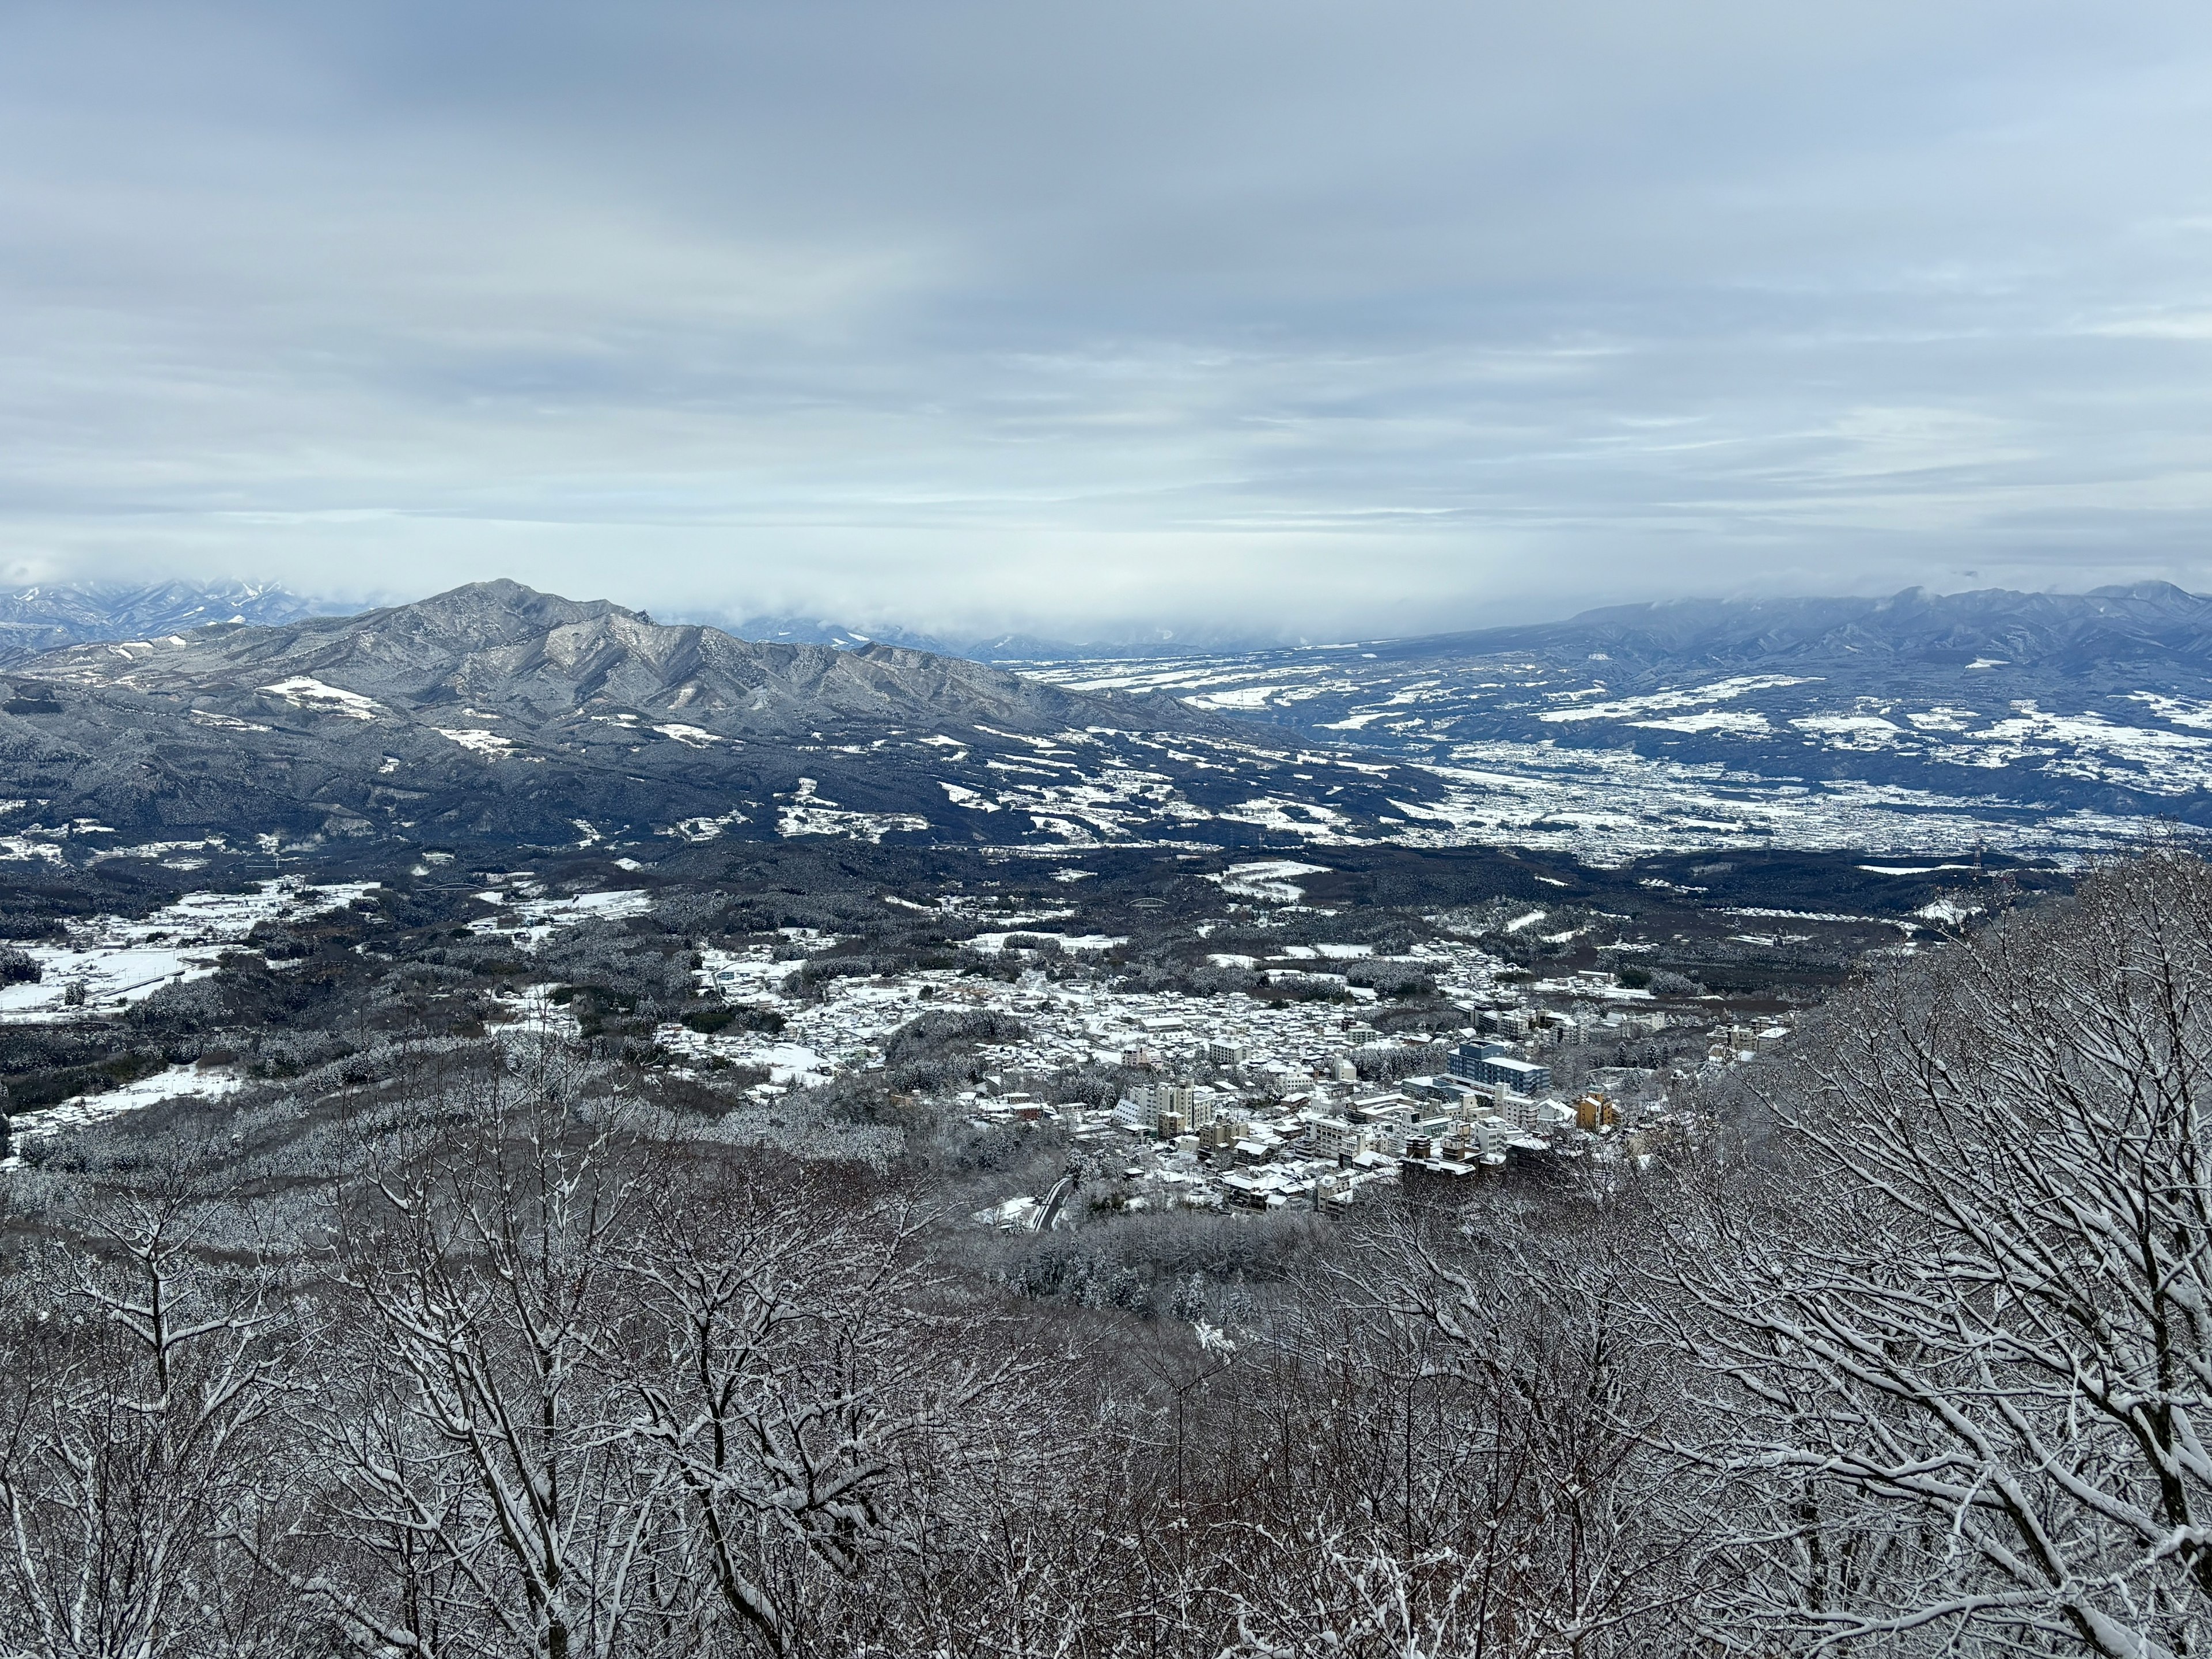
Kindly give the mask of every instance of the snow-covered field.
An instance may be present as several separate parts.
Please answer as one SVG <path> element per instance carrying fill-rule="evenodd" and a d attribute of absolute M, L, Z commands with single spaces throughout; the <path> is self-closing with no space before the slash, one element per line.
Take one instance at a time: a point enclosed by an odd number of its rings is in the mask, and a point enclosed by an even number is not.
<path fill-rule="evenodd" d="M 312 886 L 296 878 L 264 880 L 246 893 L 194 893 L 138 921 L 107 915 L 71 925 L 66 945 L 27 942 L 20 947 L 41 966 L 40 982 L 0 987 L 0 1021 L 49 1021 L 76 1018 L 118 1007 L 149 996 L 166 984 L 189 981 L 215 973 L 222 950 L 243 942 L 261 921 L 297 921 L 344 906 L 376 889 L 374 882 Z M 71 987 L 82 987 L 82 995 L 71 1002 Z"/>
<path fill-rule="evenodd" d="M 1424 848 L 1498 842 L 1566 854 L 1602 865 L 1687 848 L 1775 847 L 1956 855 L 1984 848 L 2070 857 L 2132 844 L 2144 827 L 2138 815 L 1936 786 L 1960 775 L 1925 766 L 1908 769 L 1909 781 L 1781 772 L 1769 757 L 1688 758 L 1613 744 L 1498 738 L 1440 744 L 1424 755 L 1285 750 L 1224 740 L 1100 732 L 1066 734 L 1058 750 L 1020 761 L 994 760 L 938 781 L 945 799 L 935 816 L 976 823 L 1005 845 L 1161 844 L 1206 836 L 1205 826 L 1253 830 L 1320 848 L 1390 842 Z M 2126 729 L 2112 738 L 2103 759 L 2052 761 L 2053 775 L 2106 782 L 2136 759 L 2194 756 L 2198 737 Z M 921 828 L 921 820 L 836 811 L 811 795 L 782 811 L 782 832 L 879 839 L 887 827 Z M 1810 729 L 1839 751 L 1891 747 L 1919 732 L 1856 714 Z M 2105 738 L 2106 725 L 2082 719 L 2061 726 L 2018 715 L 2013 722 Z M 1977 751 L 1986 758 L 2017 750 L 2023 740 L 2010 724 L 1990 738 L 2012 746 Z M 1711 733 L 1733 729 L 1686 715 Z"/>
<path fill-rule="evenodd" d="M 1329 867 L 1285 860 L 1241 862 L 1218 876 L 1207 878 L 1218 883 L 1226 893 L 1291 904 L 1302 902 L 1305 891 L 1293 878 L 1303 875 L 1331 873 Z"/>
<path fill-rule="evenodd" d="M 2080 854 L 2128 844 L 2143 833 L 2141 818 L 2081 810 L 2066 811 L 1948 792 L 1859 781 L 1778 778 L 1715 762 L 1688 763 L 1648 757 L 1626 749 L 1557 749 L 1534 744 L 1495 742 L 1455 747 L 1450 763 L 1419 767 L 1442 784 L 1441 799 L 1395 800 L 1405 821 L 1391 838 L 1417 847 L 1495 842 L 1566 853 L 1603 865 L 1682 848 L 1776 846 L 1810 850 L 1910 848 L 1923 854 L 1970 854 L 1977 846 L 2027 854 Z"/>
<path fill-rule="evenodd" d="M 617 921 L 647 914 L 652 909 L 651 894 L 641 890 L 618 890 L 588 892 L 564 897 L 546 896 L 534 891 L 535 884 L 524 882 L 515 890 L 489 889 L 476 895 L 482 901 L 498 908 L 469 924 L 478 935 L 502 935 L 532 950 L 557 930 L 588 921 Z"/>
<path fill-rule="evenodd" d="M 2212 787 L 2212 701 L 2146 691 L 2059 690 L 1998 662 L 1966 683 L 1953 676 L 1923 691 L 1869 697 L 1811 674 L 1721 675 L 1632 696 L 1615 696 L 1603 678 L 1547 664 L 1472 659 L 1462 672 L 1439 673 L 1436 662 L 1383 663 L 1364 653 L 1335 651 L 1243 659 L 1195 659 L 1143 664 L 1048 664 L 1024 670 L 1033 678 L 1076 690 L 1140 690 L 1177 693 L 1195 707 L 1277 714 L 1340 732 L 1425 745 L 1479 741 L 1518 729 L 1534 741 L 1546 727 L 1584 743 L 1605 728 L 1691 734 L 1748 745 L 1784 744 L 1841 753 L 1883 750 L 1940 768 L 2011 769 L 2061 777 L 2092 777 L 2154 793 L 2180 794 Z M 1317 720 L 1316 703 L 1337 717 Z"/>
<path fill-rule="evenodd" d="M 2074 684 L 1990 662 L 1973 674 L 1924 672 L 1894 695 L 1869 696 L 1814 673 L 1708 675 L 1661 690 L 1619 696 L 1602 677 L 1602 667 L 1475 659 L 1460 665 L 1388 661 L 1354 647 L 1171 661 L 1041 664 L 1023 672 L 1069 689 L 1170 691 L 1194 707 L 1267 714 L 1370 750 L 1368 758 L 1397 783 L 1370 825 L 1332 812 L 1356 793 L 1320 768 L 1344 764 L 1346 750 L 1308 757 L 1304 791 L 1279 777 L 1239 805 L 1153 799 L 1154 817 L 1249 823 L 1316 842 L 1383 838 L 1425 846 L 1504 840 L 1603 862 L 1690 848 L 1771 845 L 1963 853 L 1977 846 L 2070 857 L 2133 843 L 2144 819 L 2212 796 L 2212 699 Z M 963 802 L 979 811 L 1030 805 L 1008 790 Z"/>
<path fill-rule="evenodd" d="M 927 818 L 907 813 L 882 814 L 846 810 L 819 794 L 817 780 L 802 776 L 788 804 L 780 807 L 777 828 L 781 836 L 825 836 L 879 842 L 886 833 L 900 830 L 926 832 L 931 828 Z"/>
<path fill-rule="evenodd" d="M 12 1123 L 13 1136 L 20 1147 L 167 1101 L 180 1098 L 216 1099 L 228 1094 L 239 1088 L 244 1079 L 234 1069 L 176 1066 L 99 1094 L 76 1097 L 51 1108 L 22 1115 Z M 20 1152 L 0 1166 L 11 1168 L 20 1164 Z"/>

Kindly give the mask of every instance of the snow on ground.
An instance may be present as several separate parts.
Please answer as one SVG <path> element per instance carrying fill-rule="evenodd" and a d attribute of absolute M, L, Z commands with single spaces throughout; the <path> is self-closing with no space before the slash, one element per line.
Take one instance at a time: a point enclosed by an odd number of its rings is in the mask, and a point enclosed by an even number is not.
<path fill-rule="evenodd" d="M 1650 712 L 1696 708 L 1713 702 L 1733 700 L 1758 690 L 1790 687 L 1812 683 L 1805 678 L 1778 675 L 1759 675 L 1732 678 L 1693 689 L 1658 692 L 1612 702 L 1591 703 L 1544 712 L 1537 717 L 1547 723 L 1565 723 L 1609 719 L 1626 719 Z"/>
<path fill-rule="evenodd" d="M 1070 935 L 1064 933 L 1041 932 L 1032 928 L 1018 928 L 1006 932 L 980 933 L 965 942 L 970 948 L 987 952 L 1002 951 L 1009 939 L 1051 941 L 1066 951 L 1073 953 L 1094 953 L 1106 951 L 1129 942 L 1127 936 L 1111 936 L 1102 934 Z"/>
<path fill-rule="evenodd" d="M 136 858 L 159 860 L 165 868 L 189 871 L 204 867 L 209 861 L 205 853 L 225 849 L 226 844 L 221 836 L 209 836 L 202 839 L 149 842 L 133 846 L 104 848 L 93 854 L 90 861 L 95 863 L 118 858 Z"/>
<path fill-rule="evenodd" d="M 1615 865 L 1651 854 L 1698 848 L 1779 846 L 1816 850 L 1869 850 L 1912 848 L 1917 853 L 1959 855 L 1982 845 L 2008 852 L 2066 854 L 2103 850 L 2140 836 L 2140 819 L 2084 811 L 2062 813 L 2020 803 L 1844 779 L 1813 784 L 1773 778 L 1716 762 L 1685 763 L 1615 749 L 1575 749 L 1500 741 L 1454 745 L 1452 763 L 1416 765 L 1442 783 L 1441 797 L 1425 801 L 1394 797 L 1391 803 L 1408 821 L 1391 839 L 1416 848 L 1490 842 L 1573 854 L 1597 865 Z"/>
<path fill-rule="evenodd" d="M 262 693 L 277 696 L 298 708 L 368 721 L 374 720 L 383 710 L 379 703 L 359 693 L 332 686 L 310 677 L 298 676 L 258 689 Z"/>
<path fill-rule="evenodd" d="M 1240 863 L 1224 872 L 1205 878 L 1218 883 L 1224 892 L 1289 904 L 1302 903 L 1305 892 L 1292 878 L 1303 875 L 1331 873 L 1330 867 L 1285 860 Z"/>
<path fill-rule="evenodd" d="M 499 758 L 511 754 L 514 747 L 512 740 L 496 733 L 469 728 L 447 728 L 432 726 L 431 730 L 462 747 L 490 758 Z"/>
<path fill-rule="evenodd" d="M 652 895 L 642 890 L 617 890 L 584 893 L 564 897 L 518 896 L 495 889 L 478 893 L 477 898 L 499 907 L 494 913 L 470 922 L 471 930 L 481 935 L 500 934 L 532 950 L 559 929 L 588 921 L 618 921 L 650 913 Z"/>
<path fill-rule="evenodd" d="M 27 945 L 25 950 L 40 957 L 43 976 L 40 983 L 0 986 L 0 1020 L 25 1022 L 64 1018 L 97 1009 L 112 1008 L 143 999 L 166 984 L 204 977 L 216 972 L 216 955 L 181 950 L 116 948 L 80 951 Z M 83 987 L 82 1002 L 73 1007 L 66 1000 L 71 986 Z"/>
<path fill-rule="evenodd" d="M 483 1021 L 486 1031 L 496 1037 L 550 1036 L 573 1040 L 580 1035 L 580 1021 L 565 1006 L 553 1001 L 552 995 L 561 987 L 549 981 L 494 994 L 502 1012 L 501 1017 Z"/>
<path fill-rule="evenodd" d="M 2212 728 L 2212 703 L 2203 700 L 2172 697 L 2148 691 L 2130 693 L 2128 700 L 2146 704 L 2161 718 L 2174 725 L 2197 729 Z"/>
<path fill-rule="evenodd" d="M 703 945 L 699 953 L 702 962 L 697 975 L 702 989 L 711 989 L 730 1001 L 743 1001 L 773 994 L 784 980 L 801 964 L 794 961 L 774 962 L 770 947 L 764 945 L 734 951 Z"/>
<path fill-rule="evenodd" d="M 189 711 L 190 717 L 195 723 L 216 729 L 249 732 L 268 732 L 270 728 L 265 725 L 195 708 Z"/>
<path fill-rule="evenodd" d="M 1765 716 L 1752 710 L 1707 710 L 1691 714 L 1630 723 L 1639 729 L 1667 731 L 1689 734 L 1723 732 L 1738 736 L 1765 736 L 1772 730 Z"/>
<path fill-rule="evenodd" d="M 1908 738 L 1911 734 L 1889 720 L 1875 714 L 1835 714 L 1797 718 L 1790 723 L 1796 729 L 1827 738 L 1829 747 L 1859 751 L 1870 751 L 1891 747 Z"/>
<path fill-rule="evenodd" d="M 1501 842 L 1571 854 L 1602 866 L 1683 848 L 1774 846 L 1957 856 L 1975 847 L 2063 858 L 2129 842 L 2141 826 L 2124 814 L 2038 805 L 2028 779 L 2018 799 L 1926 787 L 1948 763 L 1986 770 L 2021 763 L 2051 775 L 2118 783 L 2157 794 L 2212 787 L 2212 739 L 2085 717 L 2057 718 L 2021 707 L 2003 720 L 1946 704 L 1917 715 L 1860 699 L 1852 712 L 1768 726 L 1766 716 L 1738 705 L 1653 715 L 1645 699 L 1623 699 L 1547 714 L 1621 711 L 1650 716 L 1622 724 L 1746 744 L 1745 761 L 1694 760 L 1612 744 L 1497 739 L 1439 744 L 1426 758 L 1361 763 L 1340 751 L 1291 754 L 1207 739 L 1100 731 L 1016 759 L 986 762 L 991 781 L 940 779 L 949 801 L 965 813 L 1023 812 L 1036 832 L 1074 850 L 1111 842 L 1180 835 L 1202 822 L 1245 823 L 1317 847 L 1363 844 L 1376 836 L 1360 813 L 1375 812 L 1383 838 L 1417 848 Z M 1928 763 L 1911 784 L 1777 775 L 1754 746 L 1787 741 Z M 1241 774 L 1261 787 L 1235 805 L 1199 805 L 1149 760 L 1148 750 L 1200 771 Z M 805 811 L 822 804 L 804 795 L 783 813 L 784 832 L 873 834 L 878 821 L 861 818 L 851 827 Z M 1364 793 L 1354 808 L 1344 792 L 1394 775 L 1405 781 L 1381 801 Z M 1700 687 L 1695 696 L 1740 695 L 1760 678 Z"/>
<path fill-rule="evenodd" d="M 696 748 L 706 748 L 728 741 L 720 736 L 692 725 L 675 722 L 654 726 L 649 729 L 659 734 Z"/>
<path fill-rule="evenodd" d="M 11 1123 L 17 1146 L 38 1141 L 173 1099 L 185 1097 L 209 1099 L 222 1097 L 240 1087 L 244 1079 L 228 1068 L 202 1069 L 193 1066 L 175 1066 L 103 1093 L 75 1097 L 53 1107 L 20 1115 Z M 20 1167 L 20 1156 L 9 1158 L 0 1168 Z"/>
<path fill-rule="evenodd" d="M 659 833 L 671 836 L 695 844 L 718 839 L 730 826 L 748 821 L 748 815 L 740 810 L 733 809 L 717 817 L 700 816 L 684 819 Z"/>
<path fill-rule="evenodd" d="M 1271 700 L 1280 696 L 1285 688 L 1279 684 L 1261 684 L 1211 692 L 1202 692 L 1182 699 L 1192 707 L 1212 709 L 1259 710 L 1269 707 Z"/>
<path fill-rule="evenodd" d="M 1612 865 L 1658 852 L 1763 845 L 1955 854 L 1975 846 L 2065 857 L 2128 842 L 2138 828 L 2127 816 L 2096 811 L 2054 811 L 2027 783 L 2020 799 L 1923 787 L 1950 762 L 1988 770 L 2021 760 L 2049 775 L 2088 778 L 2166 794 L 2211 785 L 2212 739 L 2094 718 L 2045 716 L 2021 703 L 2006 720 L 1945 704 L 1916 714 L 1861 697 L 1849 713 L 1777 720 L 1744 707 L 1702 707 L 1621 723 L 1625 726 L 1696 734 L 1746 744 L 1742 763 L 1647 753 L 1618 744 L 1493 739 L 1437 743 L 1426 757 L 1364 762 L 1341 750 L 1287 752 L 1206 738 L 1098 730 L 1034 743 L 1019 757 L 993 757 L 963 778 L 938 781 L 957 814 L 998 814 L 1008 848 L 1032 847 L 1018 824 L 1074 852 L 1106 843 L 1179 836 L 1200 823 L 1243 823 L 1320 848 L 1384 839 L 1419 848 L 1503 842 Z M 1927 763 L 1911 784 L 1777 774 L 1761 748 L 1782 744 L 1880 753 L 1899 764 Z M 890 821 L 872 815 L 845 815 L 806 783 L 780 813 L 782 832 L 877 836 Z M 1584 704 L 1546 714 L 1650 714 L 1654 700 L 1738 696 L 1783 677 L 1747 677 L 1686 691 Z M 1153 755 L 1198 773 L 1237 775 L 1259 788 L 1233 805 L 1199 805 Z M 1404 781 L 1381 801 L 1367 790 L 1392 775 Z M 1445 695 L 1422 684 L 1395 692 L 1397 699 Z"/>
<path fill-rule="evenodd" d="M 833 1063 L 812 1048 L 793 1042 L 776 1042 L 752 1049 L 749 1063 L 765 1066 L 769 1070 L 770 1084 L 810 1089 L 829 1080 Z"/>
<path fill-rule="evenodd" d="M 1225 821 L 1248 823 L 1273 833 L 1291 835 L 1316 844 L 1365 845 L 1368 839 L 1352 835 L 1343 826 L 1343 815 L 1332 808 L 1305 801 L 1273 797 L 1251 799 L 1216 815 Z"/>
<path fill-rule="evenodd" d="M 671 1052 L 702 1066 L 714 1062 L 766 1067 L 771 1075 L 763 1094 L 821 1082 L 833 1063 L 868 1069 L 882 1064 L 882 1043 L 893 1031 L 921 1014 L 988 1009 L 1016 1015 L 1030 1034 L 1018 1043 L 985 1050 L 996 1061 L 1048 1069 L 1118 1060 L 1130 1047 L 1148 1047 L 1171 1061 L 1194 1058 L 1206 1041 L 1234 1041 L 1247 1049 L 1253 1067 L 1287 1066 L 1295 1071 L 1342 1053 L 1346 1042 L 1341 1004 L 1262 1001 L 1237 994 L 1194 998 L 1171 992 L 1127 994 L 1054 982 L 1032 974 L 1016 983 L 964 977 L 954 969 L 919 971 L 888 980 L 842 978 L 819 986 L 819 1000 L 786 998 L 777 988 L 799 962 L 773 962 L 764 945 L 735 951 L 702 946 L 699 979 L 729 1001 L 781 1013 L 785 1027 L 775 1033 L 730 1027 L 708 1036 L 672 1023 L 659 1029 L 655 1040 Z M 1429 941 L 1413 952 L 1448 997 L 1474 998 L 1491 994 L 1501 963 L 1470 943 Z M 815 934 L 799 942 L 817 949 L 835 941 Z"/>
<path fill-rule="evenodd" d="M 1346 735 L 1409 744 L 1399 767 L 1437 779 L 1382 819 L 1390 838 L 1425 847 L 1504 841 L 1613 864 L 1654 852 L 1750 844 L 1965 852 L 1978 840 L 2009 852 L 2068 858 L 2130 843 L 2141 828 L 2131 814 L 2051 808 L 2047 782 L 2089 783 L 2172 799 L 2212 789 L 2212 700 L 2159 692 L 2068 691 L 2064 708 L 2050 696 L 1965 707 L 1960 685 L 1896 696 L 1860 696 L 1824 679 L 1784 674 L 1744 675 L 1625 696 L 1563 665 L 1487 660 L 1440 676 L 1436 662 L 1382 663 L 1300 650 L 1145 661 L 1040 664 L 1020 672 L 1047 684 L 1168 691 L 1202 708 L 1280 713 Z M 1183 811 L 1328 840 L 1333 830 L 1271 791 L 1242 809 Z M 1801 757 L 1809 750 L 1853 758 L 1878 755 L 1894 781 L 1879 795 Z M 1981 785 L 1993 772 L 2017 775 L 2018 788 L 1993 795 Z M 1687 752 L 1630 742 L 1640 733 L 1672 734 Z M 1533 728 L 1559 734 L 1540 742 L 1520 733 Z M 1976 676 L 1976 690 L 2006 684 Z"/>
<path fill-rule="evenodd" d="M 243 942 L 259 921 L 301 920 L 347 905 L 376 889 L 375 882 L 310 886 L 295 877 L 262 881 L 247 893 L 193 893 L 140 921 L 106 915 L 71 924 L 65 946 L 31 941 L 20 946 L 41 965 L 40 982 L 0 987 L 0 1021 L 38 1022 L 74 1018 L 142 1000 L 165 984 L 201 978 L 216 972 L 222 949 Z M 72 983 L 84 987 L 82 1004 L 73 1007 L 65 1000 Z"/>
<path fill-rule="evenodd" d="M 790 804 L 779 808 L 778 831 L 781 836 L 820 836 L 879 842 L 885 834 L 896 831 L 927 832 L 931 827 L 927 819 L 915 815 L 902 813 L 881 814 L 845 810 L 818 793 L 818 781 L 803 776 Z"/>
<path fill-rule="evenodd" d="M 1934 901 L 1918 908 L 1915 914 L 1928 921 L 1944 927 L 1958 927 L 1975 914 L 1979 914 L 1983 907 L 1954 899 L 1945 898 Z"/>

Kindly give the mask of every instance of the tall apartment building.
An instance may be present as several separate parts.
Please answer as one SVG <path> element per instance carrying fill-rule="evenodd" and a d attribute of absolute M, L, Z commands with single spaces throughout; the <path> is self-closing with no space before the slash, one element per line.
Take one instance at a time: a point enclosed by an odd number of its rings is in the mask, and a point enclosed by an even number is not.
<path fill-rule="evenodd" d="M 1510 1054 L 1503 1043 L 1460 1043 L 1449 1057 L 1449 1074 L 1479 1084 L 1503 1084 L 1524 1094 L 1533 1094 L 1552 1086 L 1552 1068 L 1541 1063 L 1522 1060 Z"/>
<path fill-rule="evenodd" d="M 1159 1134 L 1164 1139 L 1210 1127 L 1214 1120 L 1218 1097 L 1211 1089 L 1200 1092 L 1189 1082 L 1170 1082 L 1142 1085 L 1131 1091 L 1130 1099 L 1135 1105 L 1154 1115 Z"/>

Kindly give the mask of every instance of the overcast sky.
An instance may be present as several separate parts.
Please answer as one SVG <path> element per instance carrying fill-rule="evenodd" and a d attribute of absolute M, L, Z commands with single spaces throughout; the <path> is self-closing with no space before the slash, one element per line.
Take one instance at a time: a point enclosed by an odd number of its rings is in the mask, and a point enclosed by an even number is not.
<path fill-rule="evenodd" d="M 2197 4 L 1477 3 L 776 0 L 776 3 L 82 4 L 0 6 L 0 568 L 15 575 L 250 575 L 339 597 L 408 597 L 491 574 L 667 611 L 795 611 L 962 633 L 1016 627 L 1089 637 L 1139 625 L 1375 634 L 1531 617 L 1626 599 L 1697 593 L 2081 586 L 2152 575 L 2212 589 L 2212 9 Z"/>

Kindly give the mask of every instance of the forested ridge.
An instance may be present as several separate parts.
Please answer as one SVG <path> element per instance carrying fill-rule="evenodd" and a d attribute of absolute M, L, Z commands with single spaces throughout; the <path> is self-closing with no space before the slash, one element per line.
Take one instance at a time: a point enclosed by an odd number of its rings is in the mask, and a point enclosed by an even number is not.
<path fill-rule="evenodd" d="M 2212 1639 L 2212 1462 L 2201 1431 L 2212 1385 L 2212 1139 L 2203 1119 L 2212 1049 L 2212 870 L 2161 850 L 1863 978 L 1804 1021 L 1789 1049 L 1740 1069 L 1707 1137 L 1656 1157 L 1489 1181 L 1465 1204 L 1365 1204 L 1334 1224 L 1191 1222 L 1273 1231 L 1264 1258 L 1191 1278 L 1165 1315 L 1032 1292 L 1010 1247 L 953 1224 L 927 1171 L 810 1159 L 710 1138 L 622 1066 L 558 1039 L 426 1045 L 395 1075 L 354 1079 L 283 1162 L 179 1115 L 16 1182 L 0 1293 L 0 1644 L 36 1656 L 468 1655 L 1426 1656 L 2201 1654 Z"/>

